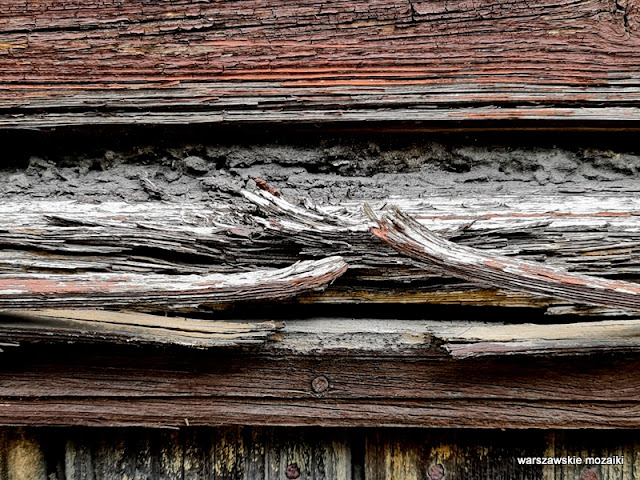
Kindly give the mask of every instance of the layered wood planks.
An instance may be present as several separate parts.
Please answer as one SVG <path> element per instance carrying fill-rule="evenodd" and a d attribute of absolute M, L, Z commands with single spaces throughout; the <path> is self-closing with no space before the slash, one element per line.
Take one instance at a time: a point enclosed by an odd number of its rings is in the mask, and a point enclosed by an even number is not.
<path fill-rule="evenodd" d="M 60 425 L 178 427 L 186 425 L 357 426 L 361 427 L 396 426 L 482 428 L 639 428 L 637 352 L 613 356 L 606 350 L 601 354 L 572 357 L 493 357 L 458 359 L 449 357 L 431 340 L 422 325 L 407 326 L 379 320 L 361 321 L 342 319 L 291 322 L 261 349 L 226 351 L 197 351 L 181 349 L 25 345 L 3 351 L 0 372 L 0 425 Z M 461 324 L 457 326 L 458 337 L 464 334 Z M 548 338 L 538 342 L 553 345 Z"/>
<path fill-rule="evenodd" d="M 43 298 L 34 286 L 30 296 L 7 287 L 1 299 L 5 308 L 68 306 L 74 297 L 75 306 L 190 311 L 202 306 L 218 308 L 229 302 L 273 298 L 263 290 L 272 275 L 302 279 L 291 269 L 273 273 L 272 268 L 285 268 L 300 260 L 311 261 L 306 283 L 295 283 L 286 296 L 300 295 L 288 302 L 334 304 L 389 303 L 554 307 L 549 313 L 625 315 L 623 310 L 564 308 L 565 304 L 590 303 L 588 298 L 567 294 L 553 298 L 553 288 L 537 295 L 528 290 L 477 278 L 475 283 L 448 277 L 453 273 L 416 264 L 406 255 L 387 246 L 369 231 L 373 224 L 363 213 L 363 202 L 343 202 L 337 205 L 301 206 L 265 192 L 255 193 L 244 192 L 245 202 L 231 195 L 227 201 L 215 204 L 156 202 L 132 204 L 110 202 L 99 205 L 65 201 L 47 202 L 6 202 L 0 209 L 2 224 L 0 262 L 6 285 L 46 278 L 78 286 L 89 280 L 96 282 L 103 278 L 134 278 L 139 293 L 147 290 L 147 300 L 126 300 L 125 295 L 98 298 L 94 289 L 83 288 L 87 303 L 67 291 Z M 435 195 L 419 199 L 395 198 L 372 204 L 377 213 L 385 211 L 391 205 L 397 205 L 432 231 L 488 258 L 504 255 L 519 265 L 531 265 L 590 275 L 637 278 L 640 261 L 639 208 L 637 197 L 624 194 L 587 195 L 522 195 L 475 196 L 463 198 Z M 180 284 L 195 285 L 208 276 L 223 279 L 239 278 L 240 272 L 246 272 L 246 278 L 255 280 L 245 294 L 229 297 L 214 292 L 189 299 L 177 291 Z M 154 284 L 169 285 L 174 279 L 173 294 L 152 292 Z M 342 260 L 321 260 L 339 254 L 350 267 L 345 274 Z M 617 307 L 607 298 L 598 300 L 607 307 Z M 276 290 L 285 285 L 274 277 Z M 256 269 L 266 269 L 257 279 Z M 332 282 L 329 288 L 316 290 Z"/>
<path fill-rule="evenodd" d="M 371 2 L 346 0 L 265 2 L 258 0 L 211 2 L 184 0 L 158 3 L 147 0 L 32 2 L 5 0 L 0 1 L 0 127 L 44 127 L 87 124 L 134 124 L 302 121 L 336 121 L 530 119 L 634 121 L 640 119 L 640 69 L 639 6 L 637 0 L 581 0 L 577 2 L 550 0 L 502 3 L 490 1 L 378 0 Z"/>

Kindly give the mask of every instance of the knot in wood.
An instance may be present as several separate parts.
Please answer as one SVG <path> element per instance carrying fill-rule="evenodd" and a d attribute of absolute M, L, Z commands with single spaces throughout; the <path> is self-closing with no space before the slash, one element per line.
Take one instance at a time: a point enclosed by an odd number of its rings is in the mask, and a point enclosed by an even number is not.
<path fill-rule="evenodd" d="M 293 463 L 289 465 L 288 465 L 286 469 L 285 474 L 287 479 L 296 479 L 300 477 L 300 470 L 297 464 L 298 463 Z"/>
<path fill-rule="evenodd" d="M 311 382 L 312 390 L 316 393 L 322 393 L 328 390 L 329 386 L 329 381 L 326 377 L 322 376 L 318 376 Z"/>
<path fill-rule="evenodd" d="M 445 472 L 442 464 L 435 464 L 437 465 L 432 465 L 428 470 L 428 478 L 431 480 L 440 480 L 444 479 Z"/>

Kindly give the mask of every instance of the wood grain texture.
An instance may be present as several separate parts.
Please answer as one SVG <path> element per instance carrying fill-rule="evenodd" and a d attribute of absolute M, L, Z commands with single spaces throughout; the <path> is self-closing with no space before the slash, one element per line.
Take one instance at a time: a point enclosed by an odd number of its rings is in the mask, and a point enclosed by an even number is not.
<path fill-rule="evenodd" d="M 281 428 L 247 427 L 197 428 L 184 426 L 180 430 L 114 429 L 3 428 L 0 433 L 0 479 L 59 480 L 101 480 L 162 478 L 166 480 L 192 480 L 204 478 L 218 480 L 286 480 L 286 468 L 295 463 L 303 480 L 404 480 L 482 478 L 513 480 L 631 480 L 637 477 L 640 448 L 633 430 L 609 432 L 589 430 L 575 431 L 537 430 L 519 431 L 404 429 Z M 518 465 L 517 457 L 607 457 L 624 456 L 624 465 L 568 465 L 562 466 Z M 21 450 L 23 461 L 30 462 L 29 466 L 15 462 L 15 449 Z M 592 476 L 583 476 L 587 470 Z"/>
<path fill-rule="evenodd" d="M 163 427 L 237 425 L 372 427 L 389 426 L 484 428 L 592 428 L 603 429 L 640 427 L 637 392 L 640 385 L 636 356 L 601 356 L 515 359 L 488 358 L 459 360 L 435 356 L 402 356 L 295 353 L 275 352 L 218 354 L 178 351 L 128 350 L 120 354 L 114 349 L 69 350 L 34 347 L 5 351 L 0 372 L 0 425 L 132 426 Z"/>
<path fill-rule="evenodd" d="M 149 123 L 200 123 L 246 121 L 337 121 L 511 119 L 639 120 L 640 116 L 638 82 L 639 12 L 637 0 L 581 0 L 577 2 L 552 0 L 498 4 L 488 1 L 451 3 L 431 0 L 324 1 L 280 2 L 275 5 L 256 0 L 210 3 L 196 0 L 156 3 L 145 0 L 76 2 L 72 0 L 40 3 L 1 1 L 2 25 L 0 32 L 0 127 L 39 127 L 78 124 Z"/>
<path fill-rule="evenodd" d="M 582 355 L 598 353 L 631 353 L 640 351 L 640 320 L 617 320 L 580 322 L 565 324 L 533 324 L 467 321 L 419 320 L 382 320 L 374 318 L 308 318 L 303 320 L 269 321 L 232 321 L 175 317 L 87 310 L 51 310 L 43 311 L 9 312 L 0 316 L 0 344 L 6 348 L 30 344 L 124 344 L 177 346 L 204 349 L 250 347 L 272 355 L 337 355 L 353 357 L 368 355 L 380 357 L 442 357 L 448 354 L 455 358 L 518 355 Z"/>
<path fill-rule="evenodd" d="M 316 261 L 301 261 L 285 269 L 256 271 L 234 274 L 184 275 L 160 275 L 101 273 L 67 274 L 27 274 L 5 275 L 0 278 L 0 309 L 26 309 L 54 307 L 103 307 L 154 310 L 197 310 L 201 305 L 243 301 L 276 300 L 293 296 L 302 291 L 323 288 L 346 271 L 348 265 L 339 257 L 329 257 Z"/>
<path fill-rule="evenodd" d="M 382 240 L 413 259 L 427 270 L 439 271 L 443 274 L 459 277 L 481 285 L 485 284 L 494 287 L 553 297 L 575 302 L 627 309 L 635 311 L 640 310 L 640 287 L 634 283 L 593 277 L 569 272 L 563 269 L 543 267 L 533 262 L 511 259 L 506 256 L 458 245 L 433 233 L 419 224 L 416 220 L 395 208 L 380 221 L 369 206 L 368 211 L 378 226 L 372 228 L 372 233 Z"/>
<path fill-rule="evenodd" d="M 95 310 L 55 310 L 37 310 L 5 311 L 0 317 L 0 339 L 7 345 L 18 344 L 22 342 L 53 343 L 99 343 L 153 345 L 177 345 L 196 348 L 232 347 L 258 345 L 266 341 L 268 337 L 274 335 L 283 324 L 277 321 L 256 322 L 203 320 L 190 318 Z"/>
<path fill-rule="evenodd" d="M 442 272 L 416 267 L 407 257 L 382 243 L 369 232 L 369 221 L 362 212 L 363 202 L 345 200 L 336 205 L 323 204 L 302 206 L 264 192 L 244 192 L 245 202 L 231 196 L 214 205 L 197 202 L 148 202 L 133 204 L 105 202 L 98 205 L 66 201 L 7 202 L 0 207 L 0 218 L 4 226 L 0 239 L 4 247 L 0 254 L 0 268 L 7 274 L 64 275 L 135 274 L 137 278 L 158 274 L 162 278 L 188 279 L 190 274 L 205 275 L 284 267 L 302 259 L 317 259 L 340 254 L 351 269 L 324 291 L 299 291 L 295 304 L 340 304 L 385 303 L 544 307 L 566 305 L 566 301 L 515 291 L 498 290 L 485 282 L 478 284 L 443 277 Z M 420 224 L 460 245 L 481 250 L 488 255 L 508 255 L 512 260 L 536 260 L 541 266 L 599 276 L 638 278 L 640 259 L 640 205 L 635 195 L 613 193 L 586 195 L 539 194 L 525 192 L 521 194 L 485 195 L 453 197 L 442 194 L 421 198 L 395 198 L 390 201 L 417 219 Z M 569 309 L 565 312 L 599 315 L 602 311 Z M 376 201 L 372 206 L 381 213 L 389 202 Z M 175 309 L 181 306 L 174 300 L 171 307 Z M 144 308 L 154 307 L 148 301 Z"/>

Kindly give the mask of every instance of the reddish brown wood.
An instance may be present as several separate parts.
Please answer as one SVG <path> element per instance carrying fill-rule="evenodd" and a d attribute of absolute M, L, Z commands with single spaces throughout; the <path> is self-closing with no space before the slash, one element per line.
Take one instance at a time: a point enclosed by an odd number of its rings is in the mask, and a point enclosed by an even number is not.
<path fill-rule="evenodd" d="M 393 402 L 349 402 L 338 404 L 333 401 L 317 400 L 292 402 L 283 400 L 236 401 L 232 402 L 216 399 L 168 399 L 136 399 L 125 402 L 111 399 L 69 400 L 50 399 L 44 400 L 17 400 L 3 403 L 0 412 L 0 422 L 6 425 L 127 426 L 164 427 L 180 427 L 185 425 L 185 418 L 192 426 L 213 425 L 328 426 L 409 427 L 484 428 L 640 428 L 640 407 L 634 402 L 611 404 L 602 403 L 538 402 L 534 403 L 485 401 L 480 403 L 467 401 Z"/>
<path fill-rule="evenodd" d="M 204 353 L 196 355 L 183 351 L 178 355 L 149 350 L 121 355 L 111 350 L 89 355 L 67 350 L 43 350 L 38 354 L 31 348 L 22 352 L 18 349 L 2 354 L 6 361 L 0 371 L 0 425 L 110 425 L 183 426 L 187 417 L 190 425 L 250 424 L 263 425 L 381 426 L 385 425 L 498 428 L 554 427 L 563 428 L 640 428 L 638 394 L 640 383 L 636 357 L 614 359 L 601 357 L 513 360 L 509 362 L 489 359 L 457 360 L 429 357 L 399 357 L 289 355 L 279 352 L 214 356 Z M 327 389 L 319 392 L 314 389 L 314 380 L 323 376 L 328 383 Z"/>
<path fill-rule="evenodd" d="M 488 1 L 378 0 L 285 1 L 273 5 L 260 0 L 209 2 L 186 0 L 159 3 L 146 0 L 33 2 L 4 0 L 0 2 L 0 109 L 0 125 L 17 127 L 90 123 L 168 123 L 267 120 L 437 120 L 539 118 L 552 119 L 639 120 L 639 1 L 591 0 L 576 2 L 552 0 L 500 3 Z"/>

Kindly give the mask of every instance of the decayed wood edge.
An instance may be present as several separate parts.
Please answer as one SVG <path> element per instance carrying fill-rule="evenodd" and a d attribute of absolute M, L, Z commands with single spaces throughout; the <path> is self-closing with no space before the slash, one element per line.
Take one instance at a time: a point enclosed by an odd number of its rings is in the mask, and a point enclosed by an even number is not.
<path fill-rule="evenodd" d="M 364 302 L 423 303 L 508 306 L 542 308 L 564 302 L 560 300 L 521 292 L 498 290 L 468 283 L 453 285 L 451 279 L 437 280 L 441 273 L 412 267 L 410 259 L 372 237 L 359 201 L 350 201 L 339 204 L 301 207 L 263 191 L 253 193 L 242 191 L 245 198 L 260 209 L 258 213 L 251 210 L 252 205 L 224 202 L 217 205 L 163 202 L 160 210 L 157 203 L 129 205 L 116 202 L 94 205 L 66 201 L 46 202 L 8 202 L 0 208 L 4 230 L 1 235 L 5 248 L 0 256 L 0 263 L 5 275 L 27 271 L 51 272 L 92 270 L 166 273 L 232 273 L 241 270 L 279 266 L 296 261 L 300 256 L 315 258 L 339 254 L 350 264 L 350 274 L 333 287 L 322 292 L 305 292 L 293 301 L 301 303 L 354 304 Z M 545 257 L 543 262 L 598 275 L 637 275 L 640 258 L 639 217 L 635 214 L 640 206 L 636 198 L 627 194 L 571 197 L 573 202 L 568 205 L 563 195 L 505 195 L 498 197 L 451 198 L 440 194 L 420 199 L 392 199 L 404 210 L 417 217 L 420 223 L 446 237 L 455 236 L 457 242 L 497 252 L 533 258 Z M 581 309 L 575 311 L 550 309 L 550 314 L 563 312 L 594 316 L 603 310 Z M 162 252 L 163 258 L 140 256 L 132 247 Z M 180 261 L 181 255 L 202 256 L 202 261 L 195 264 Z M 431 288 L 412 288 L 407 282 L 427 280 Z"/>
<path fill-rule="evenodd" d="M 5 312 L 0 319 L 0 340 L 8 345 L 33 343 L 68 344 L 115 343 L 169 345 L 202 348 L 253 345 L 259 345 L 261 353 L 269 355 L 330 355 L 353 356 L 361 355 L 421 357 L 441 357 L 449 355 L 455 358 L 514 355 L 579 355 L 603 352 L 640 352 L 640 320 L 616 320 L 549 325 L 488 323 L 466 321 L 353 319 L 349 318 L 315 318 L 292 320 L 281 322 L 271 320 L 239 321 L 202 320 L 178 317 L 164 317 L 144 314 L 85 310 L 28 310 Z"/>
<path fill-rule="evenodd" d="M 636 310 L 640 310 L 640 286 L 629 282 L 619 281 L 572 273 L 560 268 L 545 266 L 538 263 L 518 260 L 494 253 L 486 253 L 474 248 L 467 247 L 453 243 L 431 232 L 412 218 L 395 208 L 382 219 L 377 219 L 372 209 L 367 207 L 371 218 L 377 221 L 378 227 L 371 227 L 371 232 L 383 241 L 413 259 L 418 266 L 474 282 L 499 288 L 559 298 L 573 302 Z"/>
<path fill-rule="evenodd" d="M 315 318 L 304 320 L 287 321 L 285 326 L 264 345 L 265 350 L 277 353 L 307 354 L 373 354 L 385 356 L 403 355 L 412 356 L 442 356 L 444 352 L 455 358 L 513 355 L 568 355 L 591 354 L 601 352 L 640 352 L 640 320 L 614 320 L 565 324 L 512 324 L 465 321 L 355 319 L 337 318 Z"/>
<path fill-rule="evenodd" d="M 446 122 L 452 124 L 467 121 L 479 124 L 489 121 L 548 121 L 571 122 L 584 126 L 584 122 L 608 122 L 605 129 L 624 130 L 630 122 L 637 123 L 640 119 L 640 108 L 612 106 L 598 107 L 564 107 L 530 108 L 525 106 L 516 108 L 479 107 L 443 108 L 423 108 L 363 109 L 298 109 L 294 103 L 290 110 L 236 110 L 214 109 L 206 110 L 125 112 L 125 111 L 96 112 L 42 113 L 36 114 L 14 113 L 0 114 L 0 129 L 38 129 L 86 126 L 94 127 L 148 125 L 180 125 L 249 124 L 258 122 L 281 123 L 324 123 L 329 124 L 355 122 Z"/>
<path fill-rule="evenodd" d="M 568 324 L 541 325 L 535 324 L 491 324 L 476 322 L 450 322 L 434 323 L 430 328 L 430 332 L 441 346 L 455 358 L 512 355 L 563 355 L 590 354 L 598 352 L 627 352 L 640 351 L 640 320 L 614 320 L 594 322 L 580 322 Z"/>
<path fill-rule="evenodd" d="M 282 326 L 282 322 L 266 320 L 257 322 L 239 321 L 204 320 L 180 317 L 167 317 L 155 315 L 94 310 L 21 310 L 0 312 L 0 338 L 2 342 L 11 341 L 16 347 L 21 342 L 64 343 L 120 343 L 142 345 L 171 345 L 200 348 L 243 346 L 263 343 Z"/>
<path fill-rule="evenodd" d="M 202 305 L 246 301 L 289 298 L 305 291 L 323 288 L 347 271 L 347 264 L 339 257 L 335 256 L 313 261 L 302 261 L 284 269 L 274 270 L 259 270 L 236 274 L 182 275 L 88 273 L 59 275 L 39 274 L 8 275 L 0 277 L 0 309 L 47 308 L 55 306 L 89 308 L 103 307 L 137 309 L 187 310 L 196 309 Z"/>

